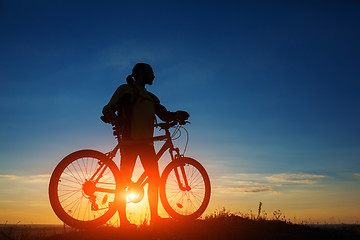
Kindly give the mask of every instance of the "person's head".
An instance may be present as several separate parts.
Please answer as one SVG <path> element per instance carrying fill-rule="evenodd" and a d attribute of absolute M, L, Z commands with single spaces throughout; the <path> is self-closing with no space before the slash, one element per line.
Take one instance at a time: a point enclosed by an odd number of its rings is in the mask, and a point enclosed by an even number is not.
<path fill-rule="evenodd" d="M 155 77 L 153 71 L 153 70 L 149 64 L 143 63 L 138 63 L 133 67 L 132 72 L 132 74 L 127 77 L 127 82 L 130 84 L 134 83 L 134 81 L 138 81 L 143 83 L 145 84 L 152 85 L 153 81 Z"/>

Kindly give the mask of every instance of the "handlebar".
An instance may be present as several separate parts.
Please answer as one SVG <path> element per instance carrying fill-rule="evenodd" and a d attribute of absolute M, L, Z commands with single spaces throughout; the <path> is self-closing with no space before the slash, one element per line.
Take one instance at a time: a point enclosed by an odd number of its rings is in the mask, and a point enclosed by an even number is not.
<path fill-rule="evenodd" d="M 165 122 L 154 124 L 154 127 L 160 127 L 162 129 L 168 129 L 177 125 L 177 124 L 181 125 L 185 125 L 190 123 L 189 121 L 181 120 L 176 120 L 169 122 Z M 111 124 L 112 126 L 116 126 L 119 121 L 118 119 L 112 119 L 110 120 L 106 118 L 103 116 L 100 117 L 103 122 Z"/>
<path fill-rule="evenodd" d="M 182 125 L 188 124 L 190 123 L 189 121 L 185 121 L 175 120 L 176 121 L 168 122 L 164 122 L 155 124 L 154 127 L 160 127 L 160 129 L 162 129 L 166 130 L 177 125 L 177 124 Z"/>

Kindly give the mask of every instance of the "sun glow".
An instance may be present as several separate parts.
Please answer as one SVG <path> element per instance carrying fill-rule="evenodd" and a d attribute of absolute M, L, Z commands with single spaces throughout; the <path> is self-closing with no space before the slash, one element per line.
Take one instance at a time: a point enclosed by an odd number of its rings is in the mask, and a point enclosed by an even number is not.
<path fill-rule="evenodd" d="M 128 198 L 130 202 L 136 199 L 137 195 L 134 193 L 129 193 L 128 196 Z"/>

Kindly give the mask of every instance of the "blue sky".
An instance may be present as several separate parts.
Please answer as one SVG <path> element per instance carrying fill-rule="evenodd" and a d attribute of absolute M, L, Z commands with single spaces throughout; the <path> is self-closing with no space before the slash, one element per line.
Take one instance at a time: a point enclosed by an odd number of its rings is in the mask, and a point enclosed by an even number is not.
<path fill-rule="evenodd" d="M 256 208 L 259 200 L 271 210 L 283 209 L 295 216 L 300 214 L 297 210 L 316 209 L 307 213 L 316 218 L 325 220 L 332 216 L 338 217 L 343 221 L 359 221 L 352 212 L 360 213 L 359 200 L 360 167 L 359 163 L 360 147 L 359 77 L 360 51 L 359 15 L 360 5 L 357 1 L 230 1 L 213 2 L 193 1 L 139 1 L 135 2 L 107 1 L 4 1 L 0 2 L 0 112 L 0 182 L 3 195 L 0 208 L 17 208 L 15 185 L 25 176 L 41 184 L 42 201 L 46 204 L 46 185 L 47 177 L 60 159 L 70 152 L 84 148 L 94 148 L 107 152 L 114 144 L 110 127 L 99 120 L 101 110 L 136 62 L 146 62 L 152 65 L 156 76 L 155 83 L 147 89 L 156 94 L 169 110 L 186 109 L 191 115 L 189 156 L 195 157 L 207 167 L 213 180 L 214 193 L 211 208 L 226 206 L 221 200 L 226 192 L 230 209 L 246 212 L 248 208 Z M 333 202 L 329 202 L 320 214 L 319 206 L 333 194 L 337 197 Z M 343 203 L 354 207 L 333 213 L 333 207 Z M 298 199 L 295 205 L 289 204 L 291 197 Z M 311 198 L 315 192 L 319 193 L 317 202 Z M 50 206 L 44 204 L 43 211 Z M 6 216 L 11 219 L 11 212 Z"/>

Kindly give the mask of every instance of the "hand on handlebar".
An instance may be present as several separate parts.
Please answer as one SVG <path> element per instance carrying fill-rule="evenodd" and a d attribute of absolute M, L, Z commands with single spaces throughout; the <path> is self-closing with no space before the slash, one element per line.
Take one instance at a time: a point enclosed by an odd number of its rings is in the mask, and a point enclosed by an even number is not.
<path fill-rule="evenodd" d="M 177 120 L 182 121 L 184 121 L 188 119 L 190 115 L 185 111 L 178 111 L 177 110 L 176 115 Z"/>
<path fill-rule="evenodd" d="M 176 114 L 177 121 L 178 121 L 180 125 L 184 125 L 188 122 L 185 121 L 189 118 L 190 115 L 185 111 L 177 111 Z"/>

